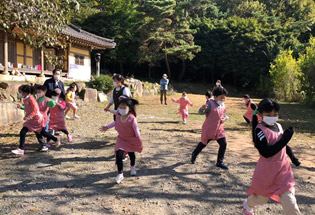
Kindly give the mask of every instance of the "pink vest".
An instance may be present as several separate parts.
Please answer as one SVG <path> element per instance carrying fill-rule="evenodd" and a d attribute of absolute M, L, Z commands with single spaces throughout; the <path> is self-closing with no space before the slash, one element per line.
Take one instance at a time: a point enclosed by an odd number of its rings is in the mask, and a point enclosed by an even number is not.
<path fill-rule="evenodd" d="M 134 119 L 135 119 L 134 115 L 130 114 L 129 115 L 125 123 L 121 121 L 121 116 L 117 113 L 116 118 L 115 128 L 119 134 L 118 135 L 116 144 L 115 149 L 115 151 L 122 150 L 126 152 L 137 152 L 141 153 L 143 148 L 142 143 L 141 137 L 136 137 L 133 127 Z"/>
<path fill-rule="evenodd" d="M 295 191 L 295 182 L 292 170 L 286 154 L 286 146 L 279 152 L 274 156 L 267 158 L 260 156 L 258 161 L 252 178 L 252 184 L 250 188 L 247 192 L 248 195 L 259 195 L 267 197 L 272 199 L 275 201 L 280 202 L 280 195 L 290 190 L 294 195 Z M 283 132 L 281 125 L 277 124 L 280 131 L 279 132 L 275 132 L 259 123 L 257 127 L 263 131 L 269 145 L 273 145 L 281 139 Z"/>
<path fill-rule="evenodd" d="M 58 103 L 61 105 L 57 105 L 53 108 L 50 108 L 50 116 L 49 129 L 56 130 L 54 131 L 67 130 L 64 116 L 64 111 L 66 108 L 66 102 L 62 99 L 59 98 Z"/>
<path fill-rule="evenodd" d="M 243 116 L 247 118 L 249 120 L 251 121 L 249 122 L 252 122 L 253 114 L 254 114 L 254 110 L 252 110 L 251 105 L 253 103 L 251 99 L 250 99 L 247 108 L 246 106 L 247 111 Z"/>
<path fill-rule="evenodd" d="M 206 145 L 208 142 L 208 140 L 217 140 L 222 138 L 225 137 L 224 124 L 219 121 L 224 118 L 226 111 L 226 110 L 225 106 L 219 106 L 219 108 L 214 100 L 210 100 L 211 105 L 211 109 L 209 114 L 204 122 L 202 126 L 202 129 L 201 142 Z"/>
<path fill-rule="evenodd" d="M 189 115 L 188 112 L 188 106 L 186 105 L 192 105 L 192 103 L 186 98 L 182 98 L 184 97 L 180 98 L 179 100 L 175 100 L 177 101 L 175 102 L 180 104 L 178 115 L 179 114 L 188 116 Z"/>
<path fill-rule="evenodd" d="M 30 97 L 28 99 L 24 100 L 24 104 L 25 112 L 26 116 L 28 116 L 33 112 L 33 108 L 31 105 L 32 102 L 37 110 L 37 111 L 36 115 L 31 119 L 26 121 L 23 125 L 23 127 L 25 127 L 29 129 L 29 131 L 40 132 L 43 128 L 43 115 L 40 113 L 38 105 L 35 99 L 31 94 Z"/>
<path fill-rule="evenodd" d="M 40 113 L 43 115 L 43 122 L 42 127 L 45 127 L 47 123 L 48 117 L 47 112 L 48 114 L 49 108 L 48 106 L 47 108 L 47 100 L 48 102 L 47 96 L 45 99 L 40 102 L 39 101 L 38 99 L 37 101 L 39 108 Z"/>

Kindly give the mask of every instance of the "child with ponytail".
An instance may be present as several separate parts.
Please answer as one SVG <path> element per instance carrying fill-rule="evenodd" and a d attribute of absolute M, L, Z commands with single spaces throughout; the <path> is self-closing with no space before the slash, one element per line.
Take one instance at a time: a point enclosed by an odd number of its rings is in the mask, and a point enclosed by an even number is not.
<path fill-rule="evenodd" d="M 136 119 L 136 115 L 135 106 L 139 104 L 138 101 L 130 98 L 125 98 L 120 100 L 118 108 L 118 112 L 116 114 L 116 121 L 106 126 L 102 126 L 99 131 L 105 132 L 109 129 L 115 127 L 118 133 L 117 141 L 116 143 L 115 150 L 116 162 L 118 170 L 118 174 L 115 179 L 115 183 L 120 183 L 124 179 L 123 170 L 123 159 L 124 155 L 129 154 L 131 168 L 130 169 L 130 175 L 136 175 L 135 161 L 136 157 L 135 156 L 135 152 L 141 153 L 143 148 L 140 134 L 138 126 Z"/>
<path fill-rule="evenodd" d="M 284 131 L 279 123 L 277 123 L 279 110 L 280 108 L 278 103 L 272 99 L 268 98 L 262 100 L 259 104 L 257 110 L 254 114 L 252 124 L 252 136 L 255 147 L 258 149 L 260 156 L 255 169 L 252 179 L 252 183 L 250 189 L 246 191 L 249 196 L 243 203 L 243 211 L 244 215 L 254 215 L 253 211 L 256 206 L 267 203 L 269 198 L 282 204 L 283 210 L 283 214 L 288 215 L 299 215 L 300 213 L 295 197 L 295 182 L 292 170 L 286 155 L 286 151 L 287 145 L 294 133 L 292 126 Z M 260 116 L 262 118 L 261 123 L 258 123 L 257 112 Z"/>
<path fill-rule="evenodd" d="M 180 112 L 176 113 L 182 115 L 183 124 L 186 124 L 186 120 L 188 117 L 189 116 L 188 111 L 188 104 L 189 106 L 193 106 L 193 105 L 188 98 L 186 92 L 183 92 L 182 95 L 183 96 L 179 99 L 178 100 L 173 98 L 172 99 L 173 102 L 176 103 L 180 104 L 179 111 Z"/>

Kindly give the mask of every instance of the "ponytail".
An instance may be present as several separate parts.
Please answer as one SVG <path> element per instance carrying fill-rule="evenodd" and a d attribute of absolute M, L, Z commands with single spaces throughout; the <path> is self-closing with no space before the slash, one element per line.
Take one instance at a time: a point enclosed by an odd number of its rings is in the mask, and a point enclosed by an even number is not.
<path fill-rule="evenodd" d="M 255 131 L 256 127 L 258 124 L 258 118 L 257 116 L 258 110 L 257 108 L 254 112 L 252 120 L 252 141 L 255 142 Z"/>

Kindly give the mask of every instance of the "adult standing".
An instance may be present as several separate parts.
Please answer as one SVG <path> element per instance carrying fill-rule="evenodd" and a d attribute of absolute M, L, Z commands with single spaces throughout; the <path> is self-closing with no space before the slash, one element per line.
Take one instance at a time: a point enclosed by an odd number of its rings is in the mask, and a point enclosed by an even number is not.
<path fill-rule="evenodd" d="M 105 109 L 103 110 L 108 111 L 110 111 L 110 107 L 114 104 L 114 112 L 118 109 L 119 103 L 119 97 L 122 96 L 131 97 L 131 93 L 129 89 L 129 88 L 124 85 L 124 78 L 122 75 L 118 74 L 115 74 L 113 78 L 113 84 L 115 88 L 114 89 L 109 103 Z M 116 115 L 114 113 L 114 120 L 116 119 Z"/>
<path fill-rule="evenodd" d="M 163 104 L 163 96 L 164 98 L 164 102 L 166 106 L 167 104 L 167 93 L 168 89 L 169 79 L 166 78 L 169 77 L 165 74 L 163 74 L 162 79 L 160 81 L 160 92 L 161 98 L 160 96 L 161 104 Z"/>
<path fill-rule="evenodd" d="M 61 91 L 60 97 L 65 100 L 65 91 L 63 82 L 60 79 L 62 70 L 60 69 L 54 69 L 53 72 L 53 77 L 49 79 L 46 80 L 44 84 L 47 88 L 46 97 L 52 98 L 52 92 L 57 88 L 59 88 Z"/>

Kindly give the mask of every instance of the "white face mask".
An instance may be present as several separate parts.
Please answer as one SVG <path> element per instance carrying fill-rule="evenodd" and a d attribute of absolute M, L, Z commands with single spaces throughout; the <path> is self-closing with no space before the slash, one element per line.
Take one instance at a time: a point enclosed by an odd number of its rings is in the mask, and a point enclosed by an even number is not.
<path fill-rule="evenodd" d="M 60 78 L 60 75 L 54 75 L 54 79 L 57 80 L 61 79 Z"/>
<path fill-rule="evenodd" d="M 224 104 L 224 101 L 219 100 L 219 101 L 216 102 L 220 105 L 220 106 Z"/>
<path fill-rule="evenodd" d="M 53 99 L 56 103 L 58 101 L 58 97 L 54 96 L 52 96 L 52 101 Z"/>
<path fill-rule="evenodd" d="M 127 109 L 122 109 L 118 108 L 119 114 L 123 116 L 123 115 L 127 115 L 128 114 Z"/>
<path fill-rule="evenodd" d="M 44 96 L 45 95 L 40 94 L 42 93 L 37 93 L 37 97 L 40 98 Z"/>
<path fill-rule="evenodd" d="M 272 126 L 277 122 L 279 118 L 278 119 L 278 115 L 277 117 L 264 116 L 263 119 L 263 123 L 264 121 L 267 125 Z"/>
<path fill-rule="evenodd" d="M 23 97 L 22 93 L 18 93 L 18 98 L 22 99 L 21 98 Z"/>
<path fill-rule="evenodd" d="M 217 88 L 219 85 L 220 87 L 220 83 L 216 83 Z"/>
<path fill-rule="evenodd" d="M 119 86 L 118 85 L 116 82 L 113 82 L 113 84 L 115 88 Z"/>

